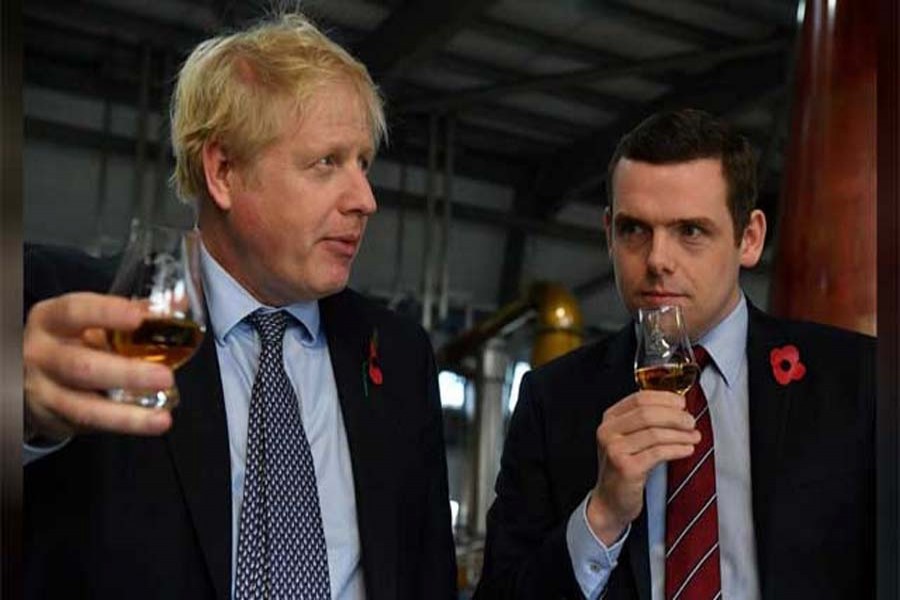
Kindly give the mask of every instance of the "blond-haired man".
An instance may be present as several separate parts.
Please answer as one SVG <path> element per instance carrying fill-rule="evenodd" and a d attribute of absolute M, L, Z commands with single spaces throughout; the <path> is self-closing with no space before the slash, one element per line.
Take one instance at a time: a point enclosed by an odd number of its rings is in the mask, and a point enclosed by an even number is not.
<path fill-rule="evenodd" d="M 105 353 L 98 329 L 135 328 L 141 312 L 124 300 L 94 293 L 63 293 L 76 289 L 105 290 L 107 283 L 92 265 L 37 250 L 27 255 L 29 298 L 52 297 L 30 308 L 25 336 L 27 430 L 44 441 L 26 449 L 33 457 L 26 468 L 26 586 L 29 597 L 154 598 L 452 598 L 455 578 L 440 411 L 433 360 L 427 337 L 418 327 L 376 307 L 345 288 L 368 219 L 377 209 L 366 174 L 385 130 L 382 102 L 365 68 L 300 15 L 286 15 L 198 45 L 181 70 L 172 103 L 172 136 L 177 162 L 175 180 L 181 196 L 196 201 L 204 249 L 202 263 L 211 328 L 196 356 L 175 375 L 183 400 L 174 415 L 110 403 L 95 389 L 166 386 L 174 376 L 169 370 Z M 380 372 L 370 383 L 361 369 L 375 346 Z M 284 414 L 295 426 L 291 435 L 273 433 Z M 283 353 L 281 361 L 262 351 L 271 343 Z M 267 337 L 272 327 L 285 329 L 273 343 Z M 270 393 L 272 377 L 285 385 Z"/>

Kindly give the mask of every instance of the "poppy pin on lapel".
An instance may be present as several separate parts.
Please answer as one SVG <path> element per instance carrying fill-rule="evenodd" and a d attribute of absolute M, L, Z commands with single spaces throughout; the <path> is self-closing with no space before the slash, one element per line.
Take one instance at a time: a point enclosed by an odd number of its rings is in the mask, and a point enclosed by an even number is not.
<path fill-rule="evenodd" d="M 369 395 L 369 384 L 380 386 L 383 382 L 383 374 L 379 364 L 380 360 L 378 354 L 378 331 L 374 328 L 372 336 L 369 341 L 367 358 L 362 362 L 362 370 L 363 386 L 367 399 Z"/>
<path fill-rule="evenodd" d="M 799 381 L 803 379 L 806 373 L 806 367 L 800 360 L 800 353 L 796 346 L 790 344 L 782 347 L 772 349 L 770 356 L 770 363 L 772 367 L 774 377 L 780 385 L 785 386 L 794 381 Z"/>

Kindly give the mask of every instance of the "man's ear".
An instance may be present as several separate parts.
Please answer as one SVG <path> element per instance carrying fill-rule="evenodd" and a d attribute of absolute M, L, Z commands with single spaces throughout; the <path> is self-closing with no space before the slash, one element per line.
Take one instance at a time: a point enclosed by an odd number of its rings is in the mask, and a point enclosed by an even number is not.
<path fill-rule="evenodd" d="M 218 141 L 210 140 L 204 144 L 202 151 L 202 157 L 204 173 L 207 189 L 212 202 L 221 210 L 228 211 L 231 207 L 236 175 L 234 162 L 230 159 L 224 147 Z"/>
<path fill-rule="evenodd" d="M 751 268 L 757 264 L 761 256 L 764 246 L 767 226 L 765 216 L 761 210 L 755 209 L 751 214 L 747 225 L 744 230 L 740 246 L 740 265 L 746 268 Z"/>

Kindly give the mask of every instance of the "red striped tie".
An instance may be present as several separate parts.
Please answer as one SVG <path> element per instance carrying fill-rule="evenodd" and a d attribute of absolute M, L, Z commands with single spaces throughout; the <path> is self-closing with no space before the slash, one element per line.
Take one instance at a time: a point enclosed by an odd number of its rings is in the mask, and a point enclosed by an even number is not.
<path fill-rule="evenodd" d="M 702 437 L 690 457 L 668 462 L 667 471 L 665 594 L 666 600 L 711 600 L 720 596 L 720 571 L 714 449 L 711 420 L 706 399 L 698 380 L 686 394 L 686 408 L 696 419 L 696 426 Z M 694 346 L 694 353 L 701 372 L 710 361 L 708 353 L 700 346 Z"/>

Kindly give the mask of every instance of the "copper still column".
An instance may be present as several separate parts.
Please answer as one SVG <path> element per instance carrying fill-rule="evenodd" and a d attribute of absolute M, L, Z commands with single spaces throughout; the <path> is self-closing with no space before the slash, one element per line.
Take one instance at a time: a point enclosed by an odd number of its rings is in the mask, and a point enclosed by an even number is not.
<path fill-rule="evenodd" d="M 871 334 L 876 333 L 876 97 L 877 24 L 875 0 L 806 0 L 805 14 L 797 58 L 792 127 L 782 191 L 778 243 L 772 287 L 771 309 L 775 314 L 826 323 Z"/>

